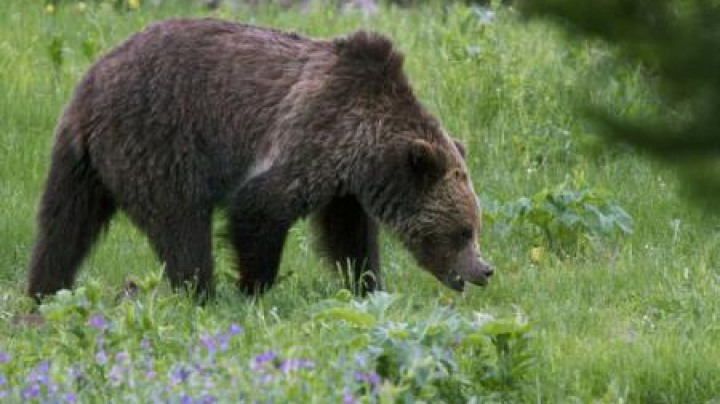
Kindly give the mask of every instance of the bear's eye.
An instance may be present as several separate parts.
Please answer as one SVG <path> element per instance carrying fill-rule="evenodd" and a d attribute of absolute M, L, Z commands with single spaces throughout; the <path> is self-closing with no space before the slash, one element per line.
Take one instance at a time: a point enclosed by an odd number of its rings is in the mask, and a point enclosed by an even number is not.
<path fill-rule="evenodd" d="M 455 239 L 458 245 L 462 246 L 463 245 L 471 241 L 473 237 L 473 229 L 471 228 L 465 228 L 456 233 Z"/>

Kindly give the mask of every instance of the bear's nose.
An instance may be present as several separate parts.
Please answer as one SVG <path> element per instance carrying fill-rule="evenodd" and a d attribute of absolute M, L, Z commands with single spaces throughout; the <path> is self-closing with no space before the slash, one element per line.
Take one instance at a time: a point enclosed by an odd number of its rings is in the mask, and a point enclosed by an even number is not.
<path fill-rule="evenodd" d="M 481 270 L 483 274 L 487 277 L 493 276 L 494 270 L 493 266 L 484 261 L 481 256 L 480 258 L 478 255 L 478 259 L 481 264 Z"/>

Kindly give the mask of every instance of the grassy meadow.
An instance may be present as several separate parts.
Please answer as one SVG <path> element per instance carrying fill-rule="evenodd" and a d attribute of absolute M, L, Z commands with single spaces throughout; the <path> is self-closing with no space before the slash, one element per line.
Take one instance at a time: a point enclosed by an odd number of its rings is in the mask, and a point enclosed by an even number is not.
<path fill-rule="evenodd" d="M 523 21 L 512 9 L 475 9 L 462 5 L 425 5 L 410 9 L 382 6 L 378 15 L 341 14 L 331 7 L 314 7 L 305 13 L 268 7 L 254 10 L 227 6 L 211 12 L 183 1 L 130 2 L 118 10 L 109 3 L 63 1 L 50 9 L 40 1 L 3 0 L 0 6 L 0 402 L 167 403 L 255 402 L 262 403 L 474 403 L 497 402 L 569 403 L 720 403 L 720 219 L 689 204 L 675 175 L 627 146 L 604 144 L 580 111 L 585 103 L 599 103 L 626 117 L 652 116 L 660 106 L 650 79 L 640 70 L 624 63 L 604 44 L 570 38 L 549 24 Z M 287 29 L 318 37 L 340 35 L 361 27 L 387 33 L 406 54 L 406 69 L 420 99 L 441 119 L 447 130 L 466 143 L 474 184 L 485 209 L 480 248 L 497 269 L 488 288 L 468 287 L 462 296 L 445 288 L 420 269 L 389 234 L 382 239 L 386 292 L 359 300 L 343 289 L 340 277 L 325 268 L 312 249 L 312 238 L 302 222 L 291 231 L 284 253 L 279 285 L 256 301 L 235 293 L 231 254 L 218 235 L 215 246 L 218 298 L 203 307 L 170 290 L 144 237 L 120 214 L 84 265 L 74 292 L 62 292 L 39 308 L 43 321 L 29 315 L 33 304 L 23 295 L 25 273 L 34 235 L 34 214 L 47 171 L 54 124 L 82 74 L 100 55 L 152 21 L 170 17 L 209 15 L 232 20 Z M 124 285 L 131 279 L 138 293 L 123 298 Z M 216 232 L 222 234 L 223 218 L 219 211 Z"/>

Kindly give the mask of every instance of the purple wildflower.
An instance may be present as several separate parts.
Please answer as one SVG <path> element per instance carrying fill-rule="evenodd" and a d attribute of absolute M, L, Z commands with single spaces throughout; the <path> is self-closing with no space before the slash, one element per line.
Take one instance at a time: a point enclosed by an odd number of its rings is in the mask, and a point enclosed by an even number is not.
<path fill-rule="evenodd" d="M 38 397 L 40 392 L 40 386 L 37 384 L 33 383 L 28 387 L 22 390 L 21 394 L 24 399 L 30 399 Z"/>
<path fill-rule="evenodd" d="M 212 404 L 218 401 L 216 397 L 210 394 L 206 394 L 203 398 L 202 401 L 203 404 Z"/>
<path fill-rule="evenodd" d="M 122 384 L 123 380 L 123 375 L 126 373 L 127 369 L 126 367 L 119 364 L 114 364 L 111 368 L 108 374 L 108 378 L 111 384 L 115 386 Z"/>
<path fill-rule="evenodd" d="M 31 383 L 47 384 L 49 381 L 48 370 L 49 372 L 49 364 L 47 361 L 43 361 L 30 371 L 26 377 L 26 381 L 28 384 Z"/>
<path fill-rule="evenodd" d="M 382 380 L 378 374 L 374 372 L 355 372 L 354 377 L 355 381 L 361 383 L 366 383 L 370 384 L 373 388 L 377 388 Z"/>
<path fill-rule="evenodd" d="M 346 392 L 343 397 L 343 399 L 342 403 L 345 404 L 354 404 L 358 402 L 352 394 L 348 392 Z"/>
<path fill-rule="evenodd" d="M 41 374 L 47 374 L 49 370 L 49 362 L 47 361 L 43 361 L 39 363 L 37 367 L 37 371 Z"/>
<path fill-rule="evenodd" d="M 146 350 L 151 348 L 151 346 L 150 342 L 148 338 L 143 338 L 140 343 L 141 348 Z"/>
<path fill-rule="evenodd" d="M 230 325 L 228 332 L 228 334 L 232 336 L 237 335 L 243 332 L 243 328 L 238 324 L 234 323 Z"/>
<path fill-rule="evenodd" d="M 214 354 L 216 350 L 216 346 L 215 341 L 210 335 L 206 334 L 204 334 L 200 339 L 201 344 L 205 347 L 209 355 L 210 354 Z"/>
<path fill-rule="evenodd" d="M 257 384 L 261 385 L 269 383 L 273 380 L 274 377 L 272 373 L 268 372 L 262 372 L 257 378 Z"/>
<path fill-rule="evenodd" d="M 222 333 L 217 336 L 217 344 L 219 345 L 220 351 L 225 351 L 228 349 L 228 345 L 230 337 L 230 334 L 226 334 Z"/>
<path fill-rule="evenodd" d="M 93 328 L 100 330 L 102 330 L 107 327 L 107 324 L 104 318 L 101 314 L 96 314 L 92 316 L 91 316 L 88 321 L 88 325 Z"/>
<path fill-rule="evenodd" d="M 269 352 L 265 352 L 258 355 L 254 358 L 254 363 L 253 368 L 254 370 L 258 370 L 263 367 L 264 364 L 275 359 L 277 357 L 276 353 L 275 353 L 271 351 L 267 351 Z"/>
<path fill-rule="evenodd" d="M 108 359 L 107 355 L 106 355 L 105 351 L 101 350 L 97 352 L 95 356 L 96 363 L 100 365 L 104 365 L 107 363 Z"/>
<path fill-rule="evenodd" d="M 171 375 L 171 383 L 175 385 L 177 384 L 184 383 L 189 377 L 191 373 L 191 369 L 184 366 L 179 366 Z"/>
<path fill-rule="evenodd" d="M 77 400 L 77 396 L 73 393 L 67 393 L 63 395 L 63 397 L 64 401 L 68 403 L 75 403 Z"/>
<path fill-rule="evenodd" d="M 6 384 L 7 384 L 7 380 L 5 376 L 1 374 L 0 375 L 0 386 L 2 386 Z"/>
<path fill-rule="evenodd" d="M 129 356 L 128 352 L 124 351 L 123 351 L 116 353 L 115 358 L 116 362 L 120 364 L 124 364 L 128 360 Z"/>
<path fill-rule="evenodd" d="M 77 365 L 75 365 L 71 367 L 70 372 L 70 376 L 76 381 L 80 379 L 83 375 L 83 370 Z"/>
<path fill-rule="evenodd" d="M 10 356 L 8 353 L 4 352 L 0 352 L 0 364 L 8 363 L 10 360 Z"/>

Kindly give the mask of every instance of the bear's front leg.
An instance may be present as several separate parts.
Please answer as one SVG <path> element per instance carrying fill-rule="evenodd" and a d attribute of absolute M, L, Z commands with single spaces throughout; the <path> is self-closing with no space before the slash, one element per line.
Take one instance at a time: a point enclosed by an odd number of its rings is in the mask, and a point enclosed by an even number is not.
<path fill-rule="evenodd" d="M 231 199 L 229 227 L 230 240 L 235 251 L 240 278 L 238 282 L 239 290 L 248 295 L 262 294 L 272 287 L 276 278 L 287 233 L 295 220 L 303 215 L 304 209 L 297 193 L 289 192 L 286 185 L 270 172 L 250 180 L 234 192 Z"/>

